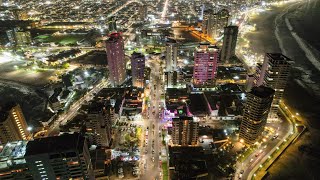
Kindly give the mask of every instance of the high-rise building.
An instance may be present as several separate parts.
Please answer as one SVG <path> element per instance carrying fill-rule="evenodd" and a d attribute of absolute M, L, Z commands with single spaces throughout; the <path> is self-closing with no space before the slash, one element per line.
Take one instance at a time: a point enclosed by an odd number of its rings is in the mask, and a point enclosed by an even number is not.
<path fill-rule="evenodd" d="M 114 16 L 112 16 L 108 18 L 108 27 L 109 33 L 112 33 L 117 32 L 116 17 Z"/>
<path fill-rule="evenodd" d="M 60 179 L 94 179 L 94 177 L 88 146 L 85 138 L 78 134 L 62 134 L 64 135 L 37 139 L 30 141 L 15 141 L 7 143 L 0 152 L 0 179 L 24 179 L 28 180 L 37 179 L 47 180 Z"/>
<path fill-rule="evenodd" d="M 30 136 L 31 135 L 29 131 L 28 132 L 28 127 L 21 108 L 20 105 L 14 103 L 10 103 L 0 108 L 0 115 L 0 144 L 4 144 L 11 141 L 23 140 L 27 140 Z"/>
<path fill-rule="evenodd" d="M 223 44 L 221 52 L 221 62 L 229 62 L 230 58 L 234 57 L 235 56 L 235 52 L 237 40 L 238 32 L 238 26 L 228 26 L 224 28 L 224 31 Z"/>
<path fill-rule="evenodd" d="M 132 83 L 134 87 L 144 88 L 144 80 L 145 62 L 145 57 L 144 55 L 140 53 L 134 52 L 131 56 L 131 61 L 132 79 Z"/>
<path fill-rule="evenodd" d="M 289 75 L 291 65 L 290 62 L 291 60 L 287 57 L 280 53 L 266 53 L 263 64 L 257 66 L 256 76 L 255 78 L 257 87 L 258 86 L 263 85 L 271 88 L 275 90 L 275 94 L 273 100 L 271 110 L 269 116 L 271 118 L 275 118 L 278 111 L 278 108 L 286 86 Z"/>
<path fill-rule="evenodd" d="M 124 51 L 124 41 L 120 33 L 113 33 L 109 35 L 109 39 L 106 42 L 106 47 L 108 63 L 109 75 L 111 82 L 112 86 L 118 86 L 122 84 L 125 81 L 126 77 L 126 65 Z"/>
<path fill-rule="evenodd" d="M 240 128 L 240 134 L 239 136 L 240 140 L 245 140 L 243 141 L 247 144 L 254 144 L 263 131 L 266 123 L 269 111 L 270 111 L 271 105 L 275 91 L 271 88 L 263 86 L 258 86 L 260 87 L 253 87 L 251 91 L 247 93 L 247 100 L 245 104 L 244 112 L 243 117 Z"/>
<path fill-rule="evenodd" d="M 221 10 L 217 12 L 212 11 L 214 10 L 209 9 L 209 10 L 204 11 L 204 14 L 202 24 L 202 32 L 206 34 L 210 37 L 212 38 L 216 38 L 221 36 L 224 29 L 228 24 L 230 15 L 228 10 L 224 9 Z"/>
<path fill-rule="evenodd" d="M 86 123 L 86 133 L 87 131 L 89 141 L 91 145 L 96 145 L 104 147 L 110 147 L 111 145 L 112 133 L 112 124 L 114 119 L 115 109 L 109 105 L 105 107 L 104 103 L 92 103 L 88 111 L 88 115 Z"/>
<path fill-rule="evenodd" d="M 215 46 L 211 45 L 208 43 L 202 43 L 195 49 L 194 60 L 193 81 L 194 86 L 209 86 L 214 84 L 214 80 L 216 75 L 217 65 L 218 60 L 219 56 L 219 49 Z"/>
<path fill-rule="evenodd" d="M 179 145 L 183 146 L 196 145 L 198 144 L 199 122 L 197 122 L 192 118 L 194 117 L 181 116 L 181 117 L 172 119 L 172 141 L 173 145 Z"/>
<path fill-rule="evenodd" d="M 166 71 L 171 71 L 176 70 L 177 66 L 177 58 L 178 48 L 178 44 L 174 42 L 171 42 L 166 44 Z"/>

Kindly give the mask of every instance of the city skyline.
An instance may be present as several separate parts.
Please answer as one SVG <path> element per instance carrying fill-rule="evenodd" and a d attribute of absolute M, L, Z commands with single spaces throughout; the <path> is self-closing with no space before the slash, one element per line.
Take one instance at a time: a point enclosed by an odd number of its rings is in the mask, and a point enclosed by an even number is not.
<path fill-rule="evenodd" d="M 317 140 L 320 134 L 319 113 L 320 96 L 319 92 L 320 72 L 318 52 L 320 37 L 317 33 L 320 27 L 314 20 L 319 18 L 319 0 L 305 2 L 300 0 L 278 1 L 239 1 L 235 2 L 171 0 L 131 0 L 41 1 L 37 0 L 21 1 L 0 0 L 0 179 L 62 179 L 157 180 L 202 179 L 313 179 L 317 177 L 319 144 Z"/>

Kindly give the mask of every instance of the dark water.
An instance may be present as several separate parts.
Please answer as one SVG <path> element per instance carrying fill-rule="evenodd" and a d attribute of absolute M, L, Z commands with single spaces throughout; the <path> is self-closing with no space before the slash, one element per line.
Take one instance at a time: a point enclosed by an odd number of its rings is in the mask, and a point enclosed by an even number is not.
<path fill-rule="evenodd" d="M 288 6 L 286 10 L 276 16 L 275 26 L 279 29 L 277 39 L 280 45 L 282 52 L 289 57 L 292 58 L 295 63 L 293 65 L 292 76 L 286 89 L 285 98 L 286 101 L 304 116 L 308 123 L 313 128 L 320 129 L 320 32 L 320 0 L 313 1 L 306 1 L 302 3 L 298 3 Z"/>

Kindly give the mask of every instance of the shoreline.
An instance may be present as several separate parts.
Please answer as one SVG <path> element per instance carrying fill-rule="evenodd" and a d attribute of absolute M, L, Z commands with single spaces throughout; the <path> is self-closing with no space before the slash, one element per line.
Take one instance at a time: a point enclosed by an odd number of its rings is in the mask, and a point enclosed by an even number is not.
<path fill-rule="evenodd" d="M 320 147 L 320 143 L 318 139 L 320 135 L 320 122 L 317 120 L 320 119 L 320 114 L 317 114 L 320 110 L 319 104 L 320 100 L 315 94 L 314 90 L 309 87 L 314 85 L 314 81 L 312 81 L 312 73 L 316 72 L 316 67 L 313 67 L 305 52 L 298 43 L 296 39 L 292 35 L 292 30 L 296 27 L 292 24 L 287 25 L 289 20 L 286 16 L 291 13 L 288 9 L 300 7 L 299 6 L 305 2 L 291 2 L 281 7 L 274 6 L 268 10 L 261 13 L 248 21 L 251 24 L 256 24 L 257 30 L 243 35 L 250 41 L 249 46 L 251 51 L 259 55 L 263 55 L 267 52 L 280 52 L 284 53 L 295 62 L 293 66 L 283 99 L 295 112 L 299 112 L 302 116 L 308 126 L 308 130 L 296 143 L 292 144 L 278 160 L 272 165 L 268 171 L 271 174 L 265 179 L 298 179 L 303 177 L 307 174 L 311 177 L 316 177 L 317 171 L 316 167 L 319 167 L 320 163 L 320 159 L 312 158 L 308 155 L 303 155 L 298 149 L 299 146 L 305 144 L 312 143 L 314 147 Z M 303 35 L 296 33 L 302 38 Z"/>

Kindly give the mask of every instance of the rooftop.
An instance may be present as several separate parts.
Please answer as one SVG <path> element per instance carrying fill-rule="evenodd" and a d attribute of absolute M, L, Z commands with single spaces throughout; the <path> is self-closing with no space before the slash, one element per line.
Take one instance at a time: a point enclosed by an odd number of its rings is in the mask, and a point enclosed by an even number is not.
<path fill-rule="evenodd" d="M 17 106 L 17 103 L 13 102 L 10 102 L 4 105 L 0 106 L 0 122 L 2 122 L 6 120 L 8 116 L 9 112 L 13 107 Z"/>
<path fill-rule="evenodd" d="M 275 92 L 276 91 L 271 88 L 263 86 L 258 86 L 260 87 L 253 87 L 249 93 L 261 98 L 267 98 L 271 96 L 273 96 L 273 95 Z"/>
<path fill-rule="evenodd" d="M 36 139 L 32 141 L 29 141 L 27 146 L 26 149 L 26 156 L 30 156 L 34 155 L 52 153 L 63 152 L 77 149 L 78 151 L 82 152 L 85 140 L 85 138 L 79 134 L 75 133 L 76 134 L 65 134 L 58 136 L 49 137 Z"/>
<path fill-rule="evenodd" d="M 173 118 L 172 117 L 172 121 L 185 121 L 183 120 L 193 121 L 194 120 L 193 117 L 183 116 L 179 116 L 181 117 Z"/>
<path fill-rule="evenodd" d="M 109 34 L 109 40 L 108 38 L 107 42 L 112 42 L 116 41 L 120 39 L 122 39 L 121 33 L 113 33 Z"/>
<path fill-rule="evenodd" d="M 16 142 L 11 142 L 6 144 L 0 148 L 0 171 L 12 167 L 10 166 L 15 165 L 24 164 L 25 162 L 23 158 L 26 152 L 26 148 L 28 141 L 14 141 Z"/>
<path fill-rule="evenodd" d="M 284 55 L 280 53 L 266 53 L 266 56 L 270 58 L 269 59 L 277 61 L 280 61 L 285 63 L 289 63 L 289 61 L 291 61 L 289 58 Z"/>

